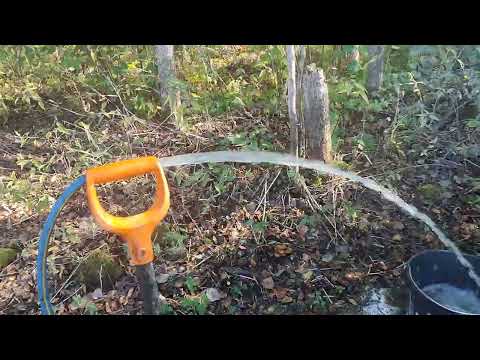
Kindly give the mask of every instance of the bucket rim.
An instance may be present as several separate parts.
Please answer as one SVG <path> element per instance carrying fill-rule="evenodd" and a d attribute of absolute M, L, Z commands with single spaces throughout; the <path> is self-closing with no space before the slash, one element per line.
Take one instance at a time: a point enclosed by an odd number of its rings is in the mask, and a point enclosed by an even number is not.
<path fill-rule="evenodd" d="M 480 313 L 472 313 L 460 311 L 449 308 L 442 304 L 437 301 L 424 292 L 417 284 L 412 275 L 411 268 L 412 270 L 411 262 L 418 257 L 419 257 L 428 253 L 449 253 L 455 256 L 454 252 L 447 250 L 436 250 L 428 249 L 430 250 L 425 250 L 411 257 L 407 263 L 408 273 L 408 277 L 410 282 L 415 288 L 419 292 L 426 298 L 438 306 L 450 312 L 461 315 L 480 315 Z M 468 255 L 471 256 L 476 256 L 474 255 Z"/>

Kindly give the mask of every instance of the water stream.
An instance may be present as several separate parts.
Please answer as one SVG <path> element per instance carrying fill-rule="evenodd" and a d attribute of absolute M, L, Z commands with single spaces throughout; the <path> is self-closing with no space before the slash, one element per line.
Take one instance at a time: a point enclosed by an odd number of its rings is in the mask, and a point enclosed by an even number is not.
<path fill-rule="evenodd" d="M 472 265 L 467 261 L 458 248 L 439 228 L 427 215 L 421 212 L 415 207 L 407 203 L 394 193 L 370 179 L 359 176 L 351 172 L 345 171 L 317 160 L 308 160 L 300 158 L 287 154 L 268 152 L 244 151 L 218 151 L 214 152 L 196 153 L 159 158 L 161 164 L 164 168 L 168 167 L 192 165 L 207 163 L 215 163 L 232 162 L 257 164 L 264 163 L 294 167 L 300 167 L 319 171 L 321 173 L 343 177 L 355 182 L 360 183 L 367 188 L 379 193 L 387 200 L 395 204 L 408 214 L 424 223 L 437 235 L 441 242 L 455 254 L 458 260 L 468 271 L 469 276 L 473 279 L 480 289 L 480 278 L 475 272 Z"/>

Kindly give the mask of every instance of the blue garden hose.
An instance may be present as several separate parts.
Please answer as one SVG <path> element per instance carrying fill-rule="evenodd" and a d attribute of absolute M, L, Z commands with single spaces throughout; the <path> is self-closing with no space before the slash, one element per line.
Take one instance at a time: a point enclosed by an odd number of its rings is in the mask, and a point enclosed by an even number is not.
<path fill-rule="evenodd" d="M 50 301 L 47 279 L 47 269 L 46 264 L 49 241 L 51 233 L 55 224 L 56 219 L 64 206 L 73 194 L 85 184 L 86 179 L 84 175 L 82 175 L 75 180 L 68 186 L 57 200 L 53 206 L 42 229 L 39 240 L 37 260 L 37 289 L 41 313 L 43 315 L 54 315 L 54 309 Z"/>

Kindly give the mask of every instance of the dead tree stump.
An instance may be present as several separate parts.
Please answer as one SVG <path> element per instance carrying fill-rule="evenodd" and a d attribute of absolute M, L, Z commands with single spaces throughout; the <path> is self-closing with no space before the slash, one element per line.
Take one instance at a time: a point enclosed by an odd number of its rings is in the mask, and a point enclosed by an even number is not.
<path fill-rule="evenodd" d="M 328 90 L 324 74 L 322 69 L 318 69 L 310 65 L 307 68 L 303 76 L 303 115 L 305 126 L 305 133 L 307 145 L 307 154 L 309 158 L 322 160 L 330 163 L 333 159 L 332 153 L 331 130 L 329 114 L 329 105 Z"/>

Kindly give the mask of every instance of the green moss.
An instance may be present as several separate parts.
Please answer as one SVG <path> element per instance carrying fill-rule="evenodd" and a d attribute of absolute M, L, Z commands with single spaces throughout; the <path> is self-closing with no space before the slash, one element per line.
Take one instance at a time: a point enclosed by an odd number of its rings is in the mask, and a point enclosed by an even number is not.
<path fill-rule="evenodd" d="M 315 178 L 313 182 L 313 186 L 317 188 L 322 188 L 322 187 L 324 184 L 324 180 L 322 176 L 319 176 L 315 177 Z"/>
<path fill-rule="evenodd" d="M 187 250 L 184 246 L 173 246 L 175 247 L 171 247 L 166 250 L 166 254 L 167 258 L 174 261 L 177 260 L 184 258 L 186 256 Z"/>
<path fill-rule="evenodd" d="M 101 287 L 105 290 L 109 290 L 113 287 L 116 280 L 121 276 L 123 271 L 121 266 L 115 262 L 113 258 L 109 252 L 102 249 L 94 251 L 79 268 L 78 276 L 78 280 L 86 285 L 89 289 L 93 289 Z"/>
<path fill-rule="evenodd" d="M 433 202 L 438 200 L 441 196 L 442 192 L 441 188 L 433 184 L 426 184 L 419 187 L 418 190 L 423 198 L 425 200 L 429 202 Z"/>
<path fill-rule="evenodd" d="M 15 260 L 17 254 L 17 250 L 9 248 L 0 248 L 0 269 L 2 269 L 8 265 Z"/>

